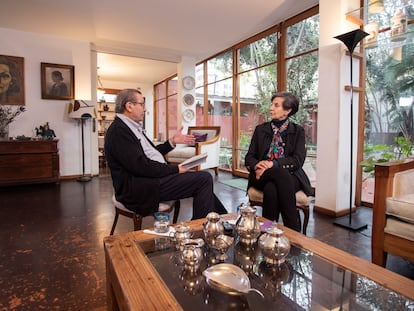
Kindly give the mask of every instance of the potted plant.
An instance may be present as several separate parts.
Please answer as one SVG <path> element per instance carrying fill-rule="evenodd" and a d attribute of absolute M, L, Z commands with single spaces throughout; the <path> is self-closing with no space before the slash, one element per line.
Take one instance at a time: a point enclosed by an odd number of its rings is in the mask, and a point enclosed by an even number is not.
<path fill-rule="evenodd" d="M 23 106 L 14 107 L 2 105 L 0 105 L 0 140 L 7 140 L 9 139 L 8 134 L 8 130 L 9 124 L 13 122 L 16 118 L 19 115 L 25 111 L 25 107 Z"/>

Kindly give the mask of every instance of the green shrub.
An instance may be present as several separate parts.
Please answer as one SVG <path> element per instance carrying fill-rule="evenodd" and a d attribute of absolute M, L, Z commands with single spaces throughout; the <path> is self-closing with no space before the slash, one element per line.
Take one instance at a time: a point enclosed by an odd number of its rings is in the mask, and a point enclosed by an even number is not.
<path fill-rule="evenodd" d="M 389 162 L 389 161 L 402 159 L 408 157 L 412 155 L 413 143 L 409 140 L 404 137 L 400 136 L 394 139 L 396 143 L 396 146 L 381 144 L 373 145 L 366 143 L 364 149 L 365 160 L 361 161 L 360 164 L 363 169 L 363 172 L 370 177 L 374 177 L 375 164 L 380 163 Z"/>

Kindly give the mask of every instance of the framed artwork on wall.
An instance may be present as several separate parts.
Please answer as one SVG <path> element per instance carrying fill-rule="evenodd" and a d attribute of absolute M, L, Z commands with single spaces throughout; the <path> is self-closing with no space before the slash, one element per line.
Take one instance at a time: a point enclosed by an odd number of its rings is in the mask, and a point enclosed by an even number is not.
<path fill-rule="evenodd" d="M 61 100 L 74 99 L 74 65 L 65 65 L 46 63 L 41 63 L 41 89 L 42 99 L 54 99 Z"/>
<path fill-rule="evenodd" d="M 25 105 L 25 92 L 24 69 L 24 58 L 20 57 L 0 55 L 0 104 L 9 105 L 18 105 L 20 106 Z"/>

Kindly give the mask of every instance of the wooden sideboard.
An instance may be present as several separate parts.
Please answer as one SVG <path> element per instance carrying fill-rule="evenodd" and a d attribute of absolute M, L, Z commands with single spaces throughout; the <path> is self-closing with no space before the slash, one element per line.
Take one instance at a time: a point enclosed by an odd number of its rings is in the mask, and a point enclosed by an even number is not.
<path fill-rule="evenodd" d="M 55 183 L 59 181 L 59 169 L 58 140 L 30 141 L 19 141 L 12 140 L 8 141 L 0 141 L 0 186 L 40 183 Z"/>

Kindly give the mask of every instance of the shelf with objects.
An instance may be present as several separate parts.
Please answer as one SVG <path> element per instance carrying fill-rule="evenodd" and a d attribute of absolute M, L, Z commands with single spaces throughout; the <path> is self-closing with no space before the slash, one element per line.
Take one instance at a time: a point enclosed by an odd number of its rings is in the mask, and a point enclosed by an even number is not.
<path fill-rule="evenodd" d="M 367 49 L 379 47 L 382 49 L 395 49 L 410 44 L 414 44 L 414 21 L 408 12 L 413 12 L 414 9 L 411 1 L 404 3 L 384 7 L 383 1 L 369 1 L 369 5 L 349 12 L 345 15 L 347 20 L 359 26 L 363 27 L 363 30 L 369 34 L 364 40 L 364 47 Z"/>
<path fill-rule="evenodd" d="M 97 117 L 98 123 L 98 131 L 99 135 L 103 135 L 104 136 L 106 131 L 112 122 L 115 118 L 115 103 L 113 102 L 106 102 L 100 101 L 102 102 L 98 102 L 98 119 Z"/>
<path fill-rule="evenodd" d="M 106 161 L 104 152 L 104 148 L 105 134 L 107 130 L 115 118 L 115 103 L 116 97 L 120 90 L 112 89 L 104 89 L 105 93 L 100 95 L 98 99 L 97 112 L 98 138 L 99 163 L 99 167 L 102 168 L 106 167 Z"/>

